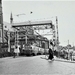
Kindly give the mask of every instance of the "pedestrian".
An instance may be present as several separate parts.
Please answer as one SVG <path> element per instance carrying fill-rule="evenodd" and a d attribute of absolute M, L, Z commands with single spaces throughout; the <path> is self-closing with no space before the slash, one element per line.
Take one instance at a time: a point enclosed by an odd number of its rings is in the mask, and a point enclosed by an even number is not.
<path fill-rule="evenodd" d="M 72 53 L 71 51 L 70 56 L 71 62 L 72 60 Z"/>
<path fill-rule="evenodd" d="M 15 58 L 15 52 L 13 50 L 13 58 Z"/>
<path fill-rule="evenodd" d="M 13 58 L 15 58 L 17 49 L 17 46 L 15 46 L 13 53 Z"/>
<path fill-rule="evenodd" d="M 54 57 L 53 56 L 53 52 L 51 48 L 49 48 L 49 55 L 48 59 L 52 60 Z"/>

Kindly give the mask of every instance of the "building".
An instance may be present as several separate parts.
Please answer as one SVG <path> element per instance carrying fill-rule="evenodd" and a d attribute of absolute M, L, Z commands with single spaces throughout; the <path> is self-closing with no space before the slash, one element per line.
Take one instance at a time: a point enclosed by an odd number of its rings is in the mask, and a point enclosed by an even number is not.
<path fill-rule="evenodd" d="M 1 52 L 5 54 L 7 52 L 11 52 L 12 53 L 17 46 L 18 45 L 20 45 L 21 49 L 21 53 L 22 51 L 23 45 L 27 45 L 36 44 L 36 46 L 44 48 L 47 48 L 48 50 L 49 46 L 49 40 L 45 37 L 44 37 L 37 33 L 38 34 L 34 34 L 33 24 L 34 25 L 40 25 L 38 26 L 42 25 L 46 25 L 47 24 L 49 29 L 51 26 L 49 28 L 49 25 L 52 23 L 49 21 L 42 21 L 38 22 L 38 21 L 33 22 L 29 22 L 28 20 L 28 22 L 14 23 L 13 22 L 12 12 L 10 18 L 10 23 L 4 22 L 0 24 L 3 24 L 1 31 L 3 31 L 3 34 L 1 34 L 1 41 L 3 38 L 3 42 L 4 42 L 2 46 L 1 44 Z M 47 30 L 47 27 L 46 28 Z"/>
<path fill-rule="evenodd" d="M 3 37 L 3 18 L 2 7 L 2 0 L 0 0 L 0 43 L 3 43 L 4 42 Z"/>
<path fill-rule="evenodd" d="M 12 26 L 13 22 L 12 24 L 10 23 L 5 22 L 2 24 L 4 24 L 3 28 L 4 26 L 4 42 L 8 43 L 8 44 L 7 48 L 5 45 L 5 49 L 3 46 L 4 49 L 2 50 L 5 52 L 11 52 L 12 54 L 13 50 L 14 52 L 15 46 L 20 45 L 21 49 L 21 53 L 22 51 L 23 45 L 26 45 L 36 44 L 36 46 L 44 48 L 48 48 L 47 49 L 49 48 L 49 42 L 47 38 L 40 35 L 36 33 L 35 35 L 34 32 L 34 31 L 32 27 L 30 26 L 22 27 L 18 27 L 19 30 L 15 31 L 14 32 L 14 28 L 12 28 Z M 27 34 L 27 38 L 25 37 Z M 10 48 L 8 47 L 10 44 Z M 10 34 L 11 35 L 8 34 L 9 32 Z M 18 24 L 18 23 L 17 22 L 17 24 Z M 19 24 L 20 24 L 20 23 L 19 22 Z M 26 31 L 27 31 L 27 32 L 26 33 Z M 16 34 L 16 35 L 15 36 L 15 34 Z M 9 39 L 8 40 L 8 38 L 9 38 Z M 27 43 L 28 44 L 26 44 L 26 43 Z M 10 49 L 10 50 L 9 51 L 9 49 Z"/>
<path fill-rule="evenodd" d="M 12 29 L 12 24 L 13 26 L 14 27 L 15 23 L 13 23 L 13 19 L 12 14 L 11 12 L 10 19 L 10 23 L 4 22 L 3 21 L 2 5 L 2 0 L 0 0 L 0 55 L 2 53 L 4 57 L 5 55 L 5 53 L 10 52 L 11 52 L 15 49 L 14 48 L 17 44 L 21 46 L 22 49 L 23 45 L 23 44 L 28 45 L 35 43 L 36 43 L 37 46 L 45 48 L 48 48 L 48 43 L 49 43 L 47 38 L 43 37 L 44 36 L 34 34 L 34 31 L 32 26 L 25 26 L 21 27 L 23 26 L 19 27 L 18 26 L 19 30 L 20 31 L 17 30 L 16 32 L 14 28 L 13 28 Z M 45 21 L 38 23 L 37 22 L 33 22 L 33 26 L 35 24 L 43 24 L 41 23 L 46 24 L 44 23 L 48 24 L 51 22 L 46 21 L 48 22 L 43 22 Z M 23 23 L 16 23 L 16 24 L 21 25 L 25 24 Z M 27 25 L 31 23 L 32 22 L 27 22 L 26 21 Z M 45 45 L 46 43 L 46 47 Z M 18 27 L 15 27 L 16 28 Z"/>

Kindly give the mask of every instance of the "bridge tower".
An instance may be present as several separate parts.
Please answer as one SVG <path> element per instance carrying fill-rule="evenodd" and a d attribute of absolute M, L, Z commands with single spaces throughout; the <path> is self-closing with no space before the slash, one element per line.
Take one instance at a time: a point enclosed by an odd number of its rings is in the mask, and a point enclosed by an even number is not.
<path fill-rule="evenodd" d="M 59 46 L 59 38 L 58 27 L 58 20 L 56 15 L 56 24 L 57 36 L 56 44 L 58 53 L 58 57 L 60 57 L 60 53 Z"/>
<path fill-rule="evenodd" d="M 56 23 L 57 35 L 57 46 L 59 46 L 59 38 L 58 27 L 58 20 L 56 15 Z"/>

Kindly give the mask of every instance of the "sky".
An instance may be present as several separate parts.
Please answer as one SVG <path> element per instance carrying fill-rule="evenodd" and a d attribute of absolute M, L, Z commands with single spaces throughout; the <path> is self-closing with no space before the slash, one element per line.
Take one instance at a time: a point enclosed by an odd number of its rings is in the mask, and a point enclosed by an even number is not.
<path fill-rule="evenodd" d="M 69 40 L 69 44 L 73 45 L 71 46 L 75 45 L 75 1 L 65 0 L 67 1 L 60 0 L 62 1 L 52 0 L 54 1 L 49 0 L 45 1 L 47 0 L 34 0 L 36 1 L 32 0 L 27 0 L 29 1 L 23 0 L 2 0 L 3 16 L 3 21 L 8 22 L 10 22 L 10 15 L 12 11 L 13 17 L 14 22 L 24 22 L 30 20 L 28 21 L 43 20 L 52 20 L 53 24 L 56 25 L 56 15 L 58 18 L 58 23 L 59 39 L 60 45 L 63 45 L 64 46 L 68 44 L 68 40 Z M 34 13 L 30 14 L 31 10 L 32 12 Z M 19 14 L 22 14 L 18 16 L 15 16 Z M 48 38 L 51 36 L 47 36 Z"/>

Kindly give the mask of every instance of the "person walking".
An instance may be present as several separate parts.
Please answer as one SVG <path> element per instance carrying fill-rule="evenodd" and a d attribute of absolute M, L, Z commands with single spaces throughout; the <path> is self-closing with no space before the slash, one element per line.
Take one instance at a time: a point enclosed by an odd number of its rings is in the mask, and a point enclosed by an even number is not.
<path fill-rule="evenodd" d="M 52 60 L 54 57 L 53 56 L 53 52 L 51 48 L 49 48 L 49 55 L 48 59 Z"/>
<path fill-rule="evenodd" d="M 13 58 L 15 58 L 15 52 L 13 50 Z"/>

